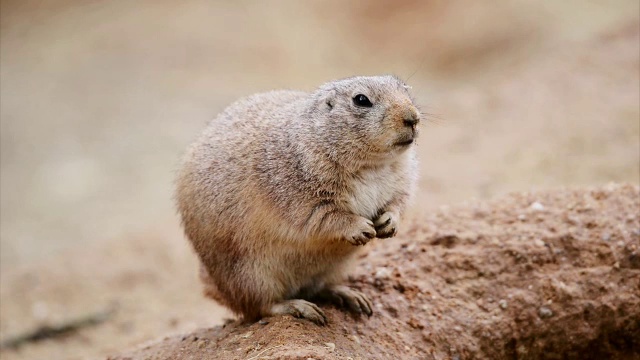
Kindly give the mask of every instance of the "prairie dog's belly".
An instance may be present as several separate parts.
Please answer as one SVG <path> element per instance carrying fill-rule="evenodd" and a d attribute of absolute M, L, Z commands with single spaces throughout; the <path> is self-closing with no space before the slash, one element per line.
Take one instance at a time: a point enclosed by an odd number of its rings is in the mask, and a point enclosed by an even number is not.
<path fill-rule="evenodd" d="M 393 167 L 389 165 L 384 167 L 363 172 L 359 178 L 355 179 L 349 199 L 350 210 L 357 214 L 366 218 L 372 219 L 382 207 L 389 203 L 402 189 L 405 185 L 400 174 L 392 168 Z"/>

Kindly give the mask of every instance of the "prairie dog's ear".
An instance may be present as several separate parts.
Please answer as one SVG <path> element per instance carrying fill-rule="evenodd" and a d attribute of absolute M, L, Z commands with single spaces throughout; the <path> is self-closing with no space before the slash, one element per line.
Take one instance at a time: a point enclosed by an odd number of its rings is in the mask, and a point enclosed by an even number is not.
<path fill-rule="evenodd" d="M 333 110 L 335 103 L 336 91 L 332 89 L 331 90 L 327 90 L 323 92 L 322 97 L 322 104 L 321 106 L 329 111 Z"/>

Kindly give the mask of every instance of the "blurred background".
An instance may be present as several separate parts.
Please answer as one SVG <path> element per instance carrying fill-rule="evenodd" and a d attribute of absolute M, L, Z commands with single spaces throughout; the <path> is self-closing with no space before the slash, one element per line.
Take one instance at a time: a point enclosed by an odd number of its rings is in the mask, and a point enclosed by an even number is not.
<path fill-rule="evenodd" d="M 636 0 L 589 1 L 516 0 L 504 1 L 423 0 L 320 1 L 2 0 L 0 10 L 1 219 L 0 226 L 0 335 L 2 359 L 73 359 L 99 357 L 164 335 L 222 323 L 228 312 L 201 296 L 196 259 L 182 235 L 172 201 L 172 181 L 182 153 L 206 123 L 234 99 L 260 91 L 283 88 L 310 90 L 329 80 L 354 75 L 395 74 L 408 81 L 422 109 L 434 115 L 425 123 L 418 143 L 422 176 L 412 215 L 472 198 L 488 198 L 508 192 L 616 182 L 640 182 L 640 3 Z M 7 345 L 45 328 L 69 325 L 79 328 L 50 339 L 27 341 L 15 348 Z"/>

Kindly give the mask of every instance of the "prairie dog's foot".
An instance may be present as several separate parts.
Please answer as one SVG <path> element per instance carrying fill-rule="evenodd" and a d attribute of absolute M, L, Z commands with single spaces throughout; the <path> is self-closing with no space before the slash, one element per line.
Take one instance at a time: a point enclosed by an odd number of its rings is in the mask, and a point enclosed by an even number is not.
<path fill-rule="evenodd" d="M 374 224 L 377 238 L 388 238 L 393 237 L 397 233 L 398 221 L 398 216 L 395 212 L 387 211 L 374 220 Z"/>
<path fill-rule="evenodd" d="M 351 226 L 347 231 L 345 235 L 345 239 L 350 243 L 357 246 L 364 245 L 376 236 L 376 231 L 374 225 L 372 221 L 363 217 L 357 216 Z"/>
<path fill-rule="evenodd" d="M 272 305 L 264 315 L 266 316 L 285 315 L 291 315 L 297 318 L 302 318 L 307 319 L 317 324 L 323 326 L 327 324 L 327 319 L 323 311 L 316 305 L 308 301 L 300 299 L 295 299 L 291 300 L 288 300 Z"/>
<path fill-rule="evenodd" d="M 337 305 L 343 307 L 347 307 L 352 312 L 359 314 L 365 313 L 368 317 L 372 315 L 373 304 L 372 303 L 365 294 L 342 285 L 333 285 L 321 291 L 318 296 L 333 302 Z"/>

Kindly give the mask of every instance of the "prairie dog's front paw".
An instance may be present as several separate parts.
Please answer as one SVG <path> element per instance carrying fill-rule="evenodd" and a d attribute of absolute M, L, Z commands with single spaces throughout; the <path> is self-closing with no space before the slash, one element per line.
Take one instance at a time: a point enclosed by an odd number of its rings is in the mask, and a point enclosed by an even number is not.
<path fill-rule="evenodd" d="M 374 220 L 374 226 L 376 230 L 376 238 L 389 238 L 394 236 L 397 232 L 398 223 L 399 221 L 398 216 L 395 212 L 387 211 Z"/>
<path fill-rule="evenodd" d="M 372 221 L 363 217 L 355 217 L 355 219 L 350 228 L 345 235 L 345 239 L 350 243 L 357 246 L 366 244 L 373 238 L 376 236 L 376 231 L 374 225 Z"/>

